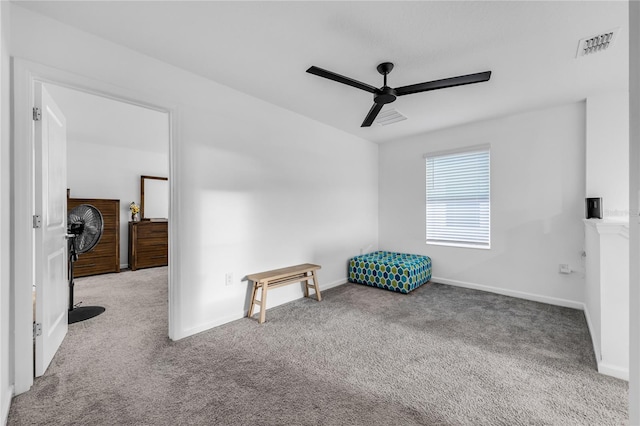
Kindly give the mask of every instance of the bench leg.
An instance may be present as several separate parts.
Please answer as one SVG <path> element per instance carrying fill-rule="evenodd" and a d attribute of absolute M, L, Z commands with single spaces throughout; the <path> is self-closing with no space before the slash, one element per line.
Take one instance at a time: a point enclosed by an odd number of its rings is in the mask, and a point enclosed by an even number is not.
<path fill-rule="evenodd" d="M 253 286 L 252 295 L 248 312 L 247 317 L 250 318 L 252 317 L 254 310 L 255 302 L 257 291 L 257 283 L 254 282 Z"/>
<path fill-rule="evenodd" d="M 311 277 L 306 275 L 306 273 L 305 272 L 304 289 L 304 297 L 309 297 L 309 282 L 311 279 Z"/>
<path fill-rule="evenodd" d="M 259 323 L 264 323 L 266 320 L 266 306 L 267 290 L 268 286 L 267 283 L 263 283 L 262 286 L 260 313 Z"/>
<path fill-rule="evenodd" d="M 317 276 L 315 269 L 314 271 L 312 271 L 313 282 L 317 300 L 320 301 L 321 301 L 321 294 L 319 288 Z"/>

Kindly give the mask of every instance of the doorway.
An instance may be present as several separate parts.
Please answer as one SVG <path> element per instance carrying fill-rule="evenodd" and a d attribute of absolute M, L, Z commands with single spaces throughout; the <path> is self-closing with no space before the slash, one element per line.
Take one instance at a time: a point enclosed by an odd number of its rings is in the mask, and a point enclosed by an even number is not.
<path fill-rule="evenodd" d="M 96 211 L 95 220 L 100 222 L 101 231 L 98 236 L 87 233 L 71 239 L 69 246 L 78 253 L 71 255 L 74 279 L 69 286 L 69 332 L 74 330 L 72 323 L 102 313 L 102 308 L 100 299 L 94 292 L 100 293 L 100 289 L 94 289 L 87 277 L 96 277 L 105 274 L 117 274 L 122 271 L 135 270 L 136 261 L 132 262 L 131 255 L 142 250 L 131 250 L 137 244 L 130 240 L 131 229 L 154 227 L 165 231 L 154 233 L 154 263 L 146 263 L 146 267 L 167 266 L 169 193 L 168 186 L 162 188 L 165 193 L 159 194 L 144 191 L 144 176 L 151 175 L 161 177 L 168 183 L 169 165 L 169 118 L 167 113 L 150 109 L 49 83 L 42 85 L 66 118 L 66 146 L 67 216 L 69 221 L 77 220 L 79 226 L 91 228 L 84 216 Z M 146 204 L 163 204 L 153 224 L 147 222 L 152 216 L 141 217 L 132 213 L 145 204 L 146 197 Z M 40 352 L 36 351 L 36 377 L 45 373 L 38 356 Z M 81 298 L 83 291 L 90 291 L 84 296 L 96 299 L 91 304 Z M 135 278 L 128 274 L 121 274 L 121 282 Z M 129 287 L 113 286 L 125 293 Z M 37 349 L 42 339 L 35 338 L 34 343 Z M 95 246 L 88 246 L 90 239 L 97 240 Z M 164 245 L 158 243 L 161 234 L 164 238 Z M 101 286 L 109 286 L 108 277 Z M 69 222 L 67 230 L 76 225 Z"/>
<path fill-rule="evenodd" d="M 149 110 L 162 115 L 165 121 L 163 132 L 167 141 L 166 158 L 167 176 L 170 182 L 169 191 L 170 216 L 168 226 L 171 235 L 169 239 L 168 298 L 168 337 L 173 338 L 174 310 L 171 305 L 175 299 L 173 282 L 172 278 L 177 271 L 172 254 L 176 229 L 171 224 L 177 220 L 175 213 L 175 179 L 172 172 L 177 122 L 176 108 L 166 102 L 155 100 L 150 97 L 131 95 L 132 91 L 111 86 L 104 83 L 16 58 L 13 63 L 14 111 L 14 184 L 13 188 L 15 196 L 14 211 L 14 237 L 13 241 L 14 261 L 13 280 L 14 284 L 15 388 L 16 395 L 28 391 L 33 382 L 33 338 L 35 331 L 33 325 L 33 311 L 34 257 L 35 243 L 33 237 L 33 218 L 26 212 L 34 212 L 34 172 L 33 151 L 34 143 L 32 110 L 36 83 L 42 83 L 55 91 L 55 86 L 68 90 L 73 90 L 81 94 Z"/>

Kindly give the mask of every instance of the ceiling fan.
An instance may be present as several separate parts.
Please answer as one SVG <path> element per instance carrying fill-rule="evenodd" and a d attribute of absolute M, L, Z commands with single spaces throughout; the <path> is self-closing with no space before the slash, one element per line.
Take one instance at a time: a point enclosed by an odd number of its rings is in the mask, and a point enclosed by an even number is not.
<path fill-rule="evenodd" d="M 384 62 L 377 66 L 378 72 L 384 76 L 384 80 L 383 87 L 378 88 L 315 66 L 311 66 L 306 72 L 360 89 L 374 94 L 374 103 L 372 107 L 360 127 L 370 127 L 381 110 L 383 105 L 394 102 L 398 96 L 402 96 L 410 94 L 464 85 L 483 82 L 489 80 L 491 75 L 490 71 L 460 76 L 394 88 L 387 86 L 387 75 L 392 71 L 394 64 L 390 62 Z"/>

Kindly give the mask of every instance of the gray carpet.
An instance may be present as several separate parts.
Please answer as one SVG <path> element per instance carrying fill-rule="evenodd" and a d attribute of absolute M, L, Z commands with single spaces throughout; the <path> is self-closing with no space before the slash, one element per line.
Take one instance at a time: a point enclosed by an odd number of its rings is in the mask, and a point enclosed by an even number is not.
<path fill-rule="evenodd" d="M 8 425 L 365 425 L 619 425 L 627 423 L 627 382 L 598 374 L 584 317 L 579 311 L 439 284 L 424 285 L 407 296 L 351 283 L 324 292 L 322 303 L 306 298 L 269 310 L 265 325 L 246 318 L 174 343 L 167 339 L 167 288 L 166 267 L 76 280 L 76 300 L 107 307 L 107 311 L 97 318 L 70 326 L 69 333 L 45 375 L 36 380 L 32 390 L 13 399 Z"/>

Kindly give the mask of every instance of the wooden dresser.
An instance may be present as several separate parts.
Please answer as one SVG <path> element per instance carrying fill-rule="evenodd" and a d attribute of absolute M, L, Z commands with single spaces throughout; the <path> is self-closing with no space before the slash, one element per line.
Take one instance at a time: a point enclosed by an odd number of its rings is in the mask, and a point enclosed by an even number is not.
<path fill-rule="evenodd" d="M 164 221 L 163 222 L 143 220 L 138 222 L 129 222 L 129 266 L 132 271 L 142 268 L 164 266 L 168 265 L 168 222 Z"/>
<path fill-rule="evenodd" d="M 98 274 L 120 272 L 120 201 L 108 199 L 91 199 L 67 198 L 67 207 L 68 211 L 81 204 L 88 204 L 94 206 L 102 213 L 104 224 L 104 228 L 103 233 L 99 242 L 90 252 L 84 253 L 79 255 L 78 260 L 74 265 L 74 277 L 80 277 Z"/>

